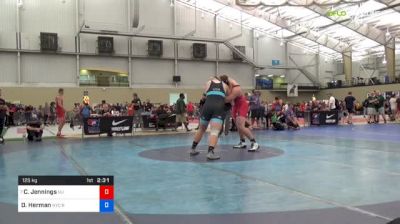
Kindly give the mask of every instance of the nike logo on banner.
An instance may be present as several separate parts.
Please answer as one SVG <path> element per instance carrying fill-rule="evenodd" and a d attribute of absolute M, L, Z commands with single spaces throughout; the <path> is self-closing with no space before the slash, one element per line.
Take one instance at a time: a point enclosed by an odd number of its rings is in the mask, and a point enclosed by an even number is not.
<path fill-rule="evenodd" d="M 126 121 L 128 119 L 123 120 L 118 122 L 115 122 L 113 119 L 112 125 L 115 126 L 116 126 Z"/>
<path fill-rule="evenodd" d="M 331 114 L 333 115 L 326 115 L 326 119 L 329 119 L 335 116 L 335 114 Z"/>

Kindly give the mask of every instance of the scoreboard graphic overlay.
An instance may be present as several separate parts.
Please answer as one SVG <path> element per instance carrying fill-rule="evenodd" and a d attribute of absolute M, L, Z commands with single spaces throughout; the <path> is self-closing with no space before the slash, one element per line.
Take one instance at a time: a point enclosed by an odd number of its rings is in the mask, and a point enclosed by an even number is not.
<path fill-rule="evenodd" d="M 109 213 L 114 212 L 114 176 L 18 176 L 18 212 L 86 212 Z"/>

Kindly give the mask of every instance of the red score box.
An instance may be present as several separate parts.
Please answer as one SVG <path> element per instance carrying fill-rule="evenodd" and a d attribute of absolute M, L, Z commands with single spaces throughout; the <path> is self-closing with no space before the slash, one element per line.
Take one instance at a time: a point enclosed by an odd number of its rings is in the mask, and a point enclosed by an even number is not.
<path fill-rule="evenodd" d="M 100 186 L 100 200 L 113 200 L 114 198 L 114 187 L 112 186 Z"/>

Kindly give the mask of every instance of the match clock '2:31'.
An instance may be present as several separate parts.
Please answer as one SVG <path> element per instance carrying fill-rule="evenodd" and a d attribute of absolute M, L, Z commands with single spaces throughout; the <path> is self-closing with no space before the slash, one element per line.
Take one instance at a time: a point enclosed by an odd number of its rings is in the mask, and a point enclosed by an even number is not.
<path fill-rule="evenodd" d="M 107 184 L 111 183 L 111 181 L 109 177 L 100 177 L 96 179 L 96 183 L 101 184 Z"/>

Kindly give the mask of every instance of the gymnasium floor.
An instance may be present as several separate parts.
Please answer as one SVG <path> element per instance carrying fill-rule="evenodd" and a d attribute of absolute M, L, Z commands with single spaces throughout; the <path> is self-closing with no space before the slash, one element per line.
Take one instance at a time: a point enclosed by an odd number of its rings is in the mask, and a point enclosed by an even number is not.
<path fill-rule="evenodd" d="M 299 131 L 256 131 L 257 138 L 262 147 L 260 152 L 254 153 L 231 149 L 232 145 L 237 143 L 237 132 L 221 138 L 222 161 L 205 162 L 206 139 L 199 148 L 205 151 L 197 157 L 191 159 L 188 154 L 192 139 L 192 134 L 153 136 L 103 138 L 80 140 L 45 140 L 40 143 L 28 144 L 22 141 L 10 142 L 0 147 L 0 223 L 53 223 L 84 223 L 195 224 L 205 223 L 254 224 L 384 224 L 400 215 L 400 124 L 390 124 L 386 125 L 373 125 L 318 127 L 305 128 Z M 17 214 L 17 175 L 115 175 L 117 211 L 111 215 L 89 213 L 71 214 Z"/>

